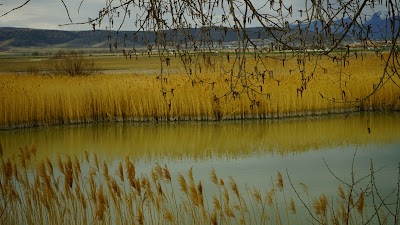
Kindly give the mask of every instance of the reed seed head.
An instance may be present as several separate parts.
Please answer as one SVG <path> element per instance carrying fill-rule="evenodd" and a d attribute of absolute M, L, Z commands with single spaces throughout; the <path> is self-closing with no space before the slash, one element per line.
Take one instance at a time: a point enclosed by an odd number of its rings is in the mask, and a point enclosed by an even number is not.
<path fill-rule="evenodd" d="M 164 174 L 164 178 L 168 181 L 171 182 L 172 178 L 171 180 L 171 176 L 168 168 L 166 164 L 165 165 L 163 170 Z"/>
<path fill-rule="evenodd" d="M 182 193 L 183 191 L 186 195 L 188 193 L 188 189 L 186 181 L 182 174 L 179 174 L 178 176 L 178 180 Z"/>
<path fill-rule="evenodd" d="M 110 175 L 109 177 L 108 167 L 105 161 L 103 161 L 103 176 L 107 179 L 105 180 L 110 181 Z"/>
<path fill-rule="evenodd" d="M 283 189 L 283 179 L 282 175 L 278 170 L 277 177 L 277 187 L 279 191 L 282 191 Z"/>
<path fill-rule="evenodd" d="M 199 195 L 202 195 L 203 193 L 203 189 L 201 181 L 199 181 L 197 187 L 197 188 Z"/>
<path fill-rule="evenodd" d="M 221 209 L 221 205 L 219 199 L 214 195 L 212 200 L 214 207 L 214 211 L 216 210 L 220 211 Z"/>
<path fill-rule="evenodd" d="M 316 214 L 321 216 L 326 217 L 328 202 L 327 198 L 325 194 L 321 194 L 319 198 L 314 200 L 313 205 L 314 211 L 315 209 Z"/>
<path fill-rule="evenodd" d="M 364 207 L 365 205 L 364 192 L 360 192 L 358 201 L 357 202 L 356 207 L 357 211 L 361 214 L 363 214 Z"/>
<path fill-rule="evenodd" d="M 291 198 L 290 201 L 290 208 L 289 206 L 290 211 L 292 214 L 296 214 L 296 208 L 293 198 Z"/>
<path fill-rule="evenodd" d="M 223 196 L 224 196 L 225 204 L 228 205 L 229 205 L 229 202 L 230 200 L 228 191 L 226 187 L 224 187 Z"/>
<path fill-rule="evenodd" d="M 225 214 L 229 217 L 235 218 L 235 215 L 231 208 L 230 209 L 229 205 L 225 205 L 224 210 Z"/>
<path fill-rule="evenodd" d="M 68 154 L 66 164 L 64 164 L 65 169 L 65 189 L 69 191 L 68 187 L 71 188 L 72 188 L 73 182 L 73 168 L 71 159 L 69 155 Z"/>
<path fill-rule="evenodd" d="M 350 206 L 354 206 L 354 202 L 352 194 L 349 189 L 348 191 L 348 201 L 350 202 L 348 202 Z"/>
<path fill-rule="evenodd" d="M 346 197 L 343 189 L 341 185 L 339 183 L 338 190 L 339 196 L 342 200 L 346 200 Z"/>
<path fill-rule="evenodd" d="M 8 159 L 5 164 L 4 162 L 2 165 L 2 171 L 4 175 L 5 179 L 6 182 L 10 180 L 11 180 L 12 175 L 13 171 L 12 166 L 10 159 Z"/>
<path fill-rule="evenodd" d="M 232 177 L 228 178 L 230 179 L 230 183 L 229 181 L 232 190 L 235 194 L 239 200 L 240 196 L 240 195 L 237 184 L 236 183 Z"/>
<path fill-rule="evenodd" d="M 269 191 L 268 192 L 266 196 L 266 198 L 267 204 L 271 207 L 273 207 L 273 199 L 275 191 L 275 189 L 273 188 Z"/>
<path fill-rule="evenodd" d="M 106 207 L 106 202 L 105 197 L 103 192 L 103 188 L 101 185 L 97 193 L 97 209 L 96 213 L 99 220 L 102 221 L 104 220 L 104 218 Z"/>
<path fill-rule="evenodd" d="M 97 154 L 95 153 L 93 153 L 93 156 L 96 168 L 97 170 L 101 169 L 99 167 L 98 157 L 97 159 Z"/>
<path fill-rule="evenodd" d="M 211 180 L 214 184 L 218 185 L 218 180 L 215 169 L 213 168 L 212 168 L 210 176 Z"/>
<path fill-rule="evenodd" d="M 119 185 L 117 183 L 115 179 L 112 179 L 111 184 L 112 189 L 114 192 L 115 193 L 116 193 L 118 197 L 121 197 L 121 189 Z"/>
<path fill-rule="evenodd" d="M 135 178 L 136 174 L 135 167 L 133 163 L 131 161 L 127 160 L 126 162 L 126 166 L 128 175 L 128 179 L 131 186 L 136 188 L 137 189 L 135 182 L 136 179 Z"/>
<path fill-rule="evenodd" d="M 199 195 L 197 191 L 196 186 L 195 187 L 194 183 L 191 183 L 189 188 L 190 190 L 190 196 L 192 201 L 195 205 L 199 205 Z"/>
<path fill-rule="evenodd" d="M 80 163 L 76 155 L 74 155 L 74 164 L 73 164 L 76 177 L 78 178 L 80 176 L 81 172 L 81 168 Z"/>
<path fill-rule="evenodd" d="M 253 194 L 254 198 L 257 203 L 262 203 L 262 199 L 260 191 L 258 190 L 254 187 L 253 190 Z"/>
<path fill-rule="evenodd" d="M 224 182 L 222 178 L 221 177 L 219 181 L 220 185 L 220 186 L 224 186 Z"/>
<path fill-rule="evenodd" d="M 347 210 L 343 204 L 340 204 L 339 208 L 340 206 L 339 212 L 340 218 L 343 224 L 346 224 L 348 220 L 348 215 L 349 217 Z"/>
<path fill-rule="evenodd" d="M 46 157 L 46 162 L 49 173 L 50 176 L 54 176 L 54 173 L 53 166 L 49 158 Z"/>

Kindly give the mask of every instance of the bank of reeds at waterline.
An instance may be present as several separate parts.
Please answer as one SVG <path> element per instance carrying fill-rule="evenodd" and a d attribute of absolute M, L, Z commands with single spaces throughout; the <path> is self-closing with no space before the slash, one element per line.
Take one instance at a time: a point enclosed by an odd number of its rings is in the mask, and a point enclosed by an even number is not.
<path fill-rule="evenodd" d="M 214 83 L 212 85 L 193 82 L 183 73 L 170 74 L 161 80 L 158 75 L 116 74 L 101 74 L 82 77 L 4 74 L 0 75 L 0 129 L 58 124 L 85 123 L 100 121 L 146 121 L 242 119 L 251 118 L 272 118 L 337 113 L 361 110 L 400 110 L 400 89 L 397 85 L 400 81 L 399 77 L 384 78 L 385 85 L 363 102 L 356 101 L 369 95 L 380 81 L 383 69 L 382 62 L 378 56 L 369 54 L 362 60 L 357 58 L 339 72 L 337 65 L 330 58 L 318 60 L 318 65 L 324 65 L 316 68 L 306 87 L 299 92 L 302 82 L 300 75 L 290 71 L 295 65 L 295 60 L 287 61 L 284 67 L 280 61 L 271 60 L 266 62 L 274 72 L 272 77 L 266 77 L 263 81 L 253 78 L 262 94 L 257 94 L 250 91 L 223 96 L 231 90 L 229 81 L 213 70 L 204 70 L 196 79 Z M 254 63 L 250 59 L 246 61 L 247 68 L 251 68 Z M 219 66 L 230 66 L 225 63 Z M 221 98 L 216 100 L 216 96 Z"/>

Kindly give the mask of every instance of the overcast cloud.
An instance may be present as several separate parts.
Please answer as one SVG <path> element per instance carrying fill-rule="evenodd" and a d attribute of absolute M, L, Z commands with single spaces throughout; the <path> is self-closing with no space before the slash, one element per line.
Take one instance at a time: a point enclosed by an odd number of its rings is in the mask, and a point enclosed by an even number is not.
<path fill-rule="evenodd" d="M 80 25 L 58 26 L 61 24 L 65 24 L 70 22 L 66 11 L 61 1 L 62 0 L 32 0 L 22 8 L 12 12 L 0 18 L 0 27 L 22 27 L 44 29 L 75 30 L 86 30 L 90 29 L 89 25 Z M 65 0 L 66 3 L 73 22 L 83 22 L 87 21 L 88 17 L 97 15 L 99 10 L 104 6 L 105 2 L 104 0 L 86 0 L 83 4 L 78 15 L 78 8 L 80 1 L 76 0 Z M 23 4 L 27 0 L 0 0 L 3 5 L 0 6 L 0 15 L 19 5 Z"/>
<path fill-rule="evenodd" d="M 32 0 L 22 8 L 12 12 L 6 16 L 0 17 L 0 27 L 20 27 L 44 29 L 75 30 L 88 30 L 92 28 L 88 25 L 78 25 L 58 26 L 61 24 L 65 24 L 70 22 L 65 9 L 61 1 L 62 0 Z M 105 0 L 85 0 L 78 14 L 78 8 L 81 0 L 64 0 L 67 6 L 73 22 L 83 22 L 87 21 L 89 17 L 95 17 L 98 15 L 98 11 L 104 7 Z M 27 0 L 0 0 L 0 14 L 2 14 L 22 4 Z M 295 8 L 305 3 L 303 1 L 289 0 L 284 3 L 289 5 L 293 2 Z M 129 23 L 122 28 L 125 30 L 131 30 L 135 28 Z M 254 1 L 255 7 L 264 5 L 265 1 Z M 103 24 L 101 29 L 105 29 L 106 24 Z"/>
<path fill-rule="evenodd" d="M 65 24 L 70 22 L 68 18 L 67 13 L 61 1 L 62 0 L 32 0 L 22 8 L 12 12 L 11 13 L 0 18 L 0 27 L 20 27 L 44 29 L 73 30 L 90 30 L 92 26 L 86 25 L 78 25 L 58 26 L 61 24 Z M 73 22 L 86 22 L 89 17 L 94 18 L 98 15 L 99 10 L 105 6 L 106 0 L 85 0 L 78 14 L 78 8 L 81 0 L 64 0 L 67 6 Z M 0 15 L 26 2 L 26 0 L 0 0 Z M 305 0 L 285 0 L 284 3 L 288 6 L 292 4 L 293 6 L 293 22 L 297 16 L 299 18 L 298 9 L 304 8 Z M 255 7 L 262 7 L 267 1 L 267 6 L 263 8 L 262 13 L 271 13 L 269 9 L 269 0 L 258 1 L 254 0 L 253 3 Z M 127 23 L 122 28 L 122 30 L 135 30 L 135 28 L 132 21 Z M 100 29 L 106 29 L 107 21 L 104 21 Z M 257 26 L 257 24 L 253 22 L 252 26 Z M 115 1 L 115 5 L 121 1 Z M 217 15 L 222 12 L 216 11 Z M 131 15 L 135 15 L 133 11 Z M 115 24 L 119 24 L 117 20 Z"/>

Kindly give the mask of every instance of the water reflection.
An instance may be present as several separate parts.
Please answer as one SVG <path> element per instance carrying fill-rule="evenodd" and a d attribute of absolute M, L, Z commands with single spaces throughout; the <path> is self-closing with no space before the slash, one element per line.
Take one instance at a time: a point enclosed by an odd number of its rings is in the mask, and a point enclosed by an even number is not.
<path fill-rule="evenodd" d="M 274 120 L 257 120 L 213 122 L 184 122 L 162 123 L 157 125 L 153 123 L 113 123 L 48 127 L 22 129 L 7 131 L 0 131 L 0 140 L 6 155 L 12 153 L 20 148 L 34 143 L 37 147 L 39 156 L 52 156 L 60 153 L 79 154 L 85 151 L 92 151 L 105 158 L 114 159 L 129 154 L 134 157 L 150 161 L 164 157 L 173 158 L 191 157 L 197 159 L 221 157 L 241 157 L 251 154 L 265 153 L 280 155 L 294 154 L 314 150 L 329 148 L 337 148 L 343 146 L 360 146 L 390 143 L 400 140 L 400 115 L 391 113 L 363 113 L 346 116 L 342 115 Z"/>
<path fill-rule="evenodd" d="M 376 181 L 380 192 L 384 195 L 391 192 L 397 184 L 396 180 L 400 158 L 400 114 L 392 113 L 361 113 L 357 114 L 273 120 L 260 120 L 209 122 L 177 122 L 156 124 L 152 123 L 112 123 L 85 125 L 46 127 L 5 131 L 0 131 L 0 140 L 6 157 L 12 155 L 20 148 L 34 143 L 37 149 L 37 158 L 49 157 L 54 158 L 59 154 L 75 154 L 83 161 L 84 151 L 95 152 L 101 161 L 107 161 L 111 175 L 117 170 L 116 166 L 127 154 L 134 163 L 138 174 L 150 174 L 151 169 L 156 163 L 168 165 L 175 184 L 179 173 L 185 174 L 192 167 L 195 180 L 201 180 L 210 204 L 215 188 L 209 177 L 211 168 L 215 168 L 219 177 L 227 180 L 231 177 L 236 180 L 242 192 L 246 193 L 246 187 L 257 187 L 264 191 L 272 188 L 278 170 L 285 174 L 285 186 L 287 195 L 295 198 L 293 191 L 288 185 L 286 170 L 291 177 L 296 188 L 300 182 L 307 184 L 310 192 L 314 196 L 324 193 L 328 196 L 337 195 L 338 182 L 329 172 L 324 162 L 324 158 L 332 171 L 340 178 L 347 181 L 351 180 L 351 171 L 353 156 L 356 151 L 354 170 L 358 178 L 369 174 L 371 159 L 376 169 L 381 168 Z"/>
<path fill-rule="evenodd" d="M 369 160 L 371 159 L 379 166 L 383 166 L 395 176 L 397 164 L 400 160 L 400 114 L 386 113 L 362 113 L 358 114 L 273 120 L 259 120 L 212 122 L 180 122 L 155 124 L 151 123 L 113 123 L 71 126 L 44 127 L 0 132 L 0 141 L 3 147 L 5 156 L 13 154 L 20 148 L 34 143 L 37 149 L 37 159 L 47 157 L 54 158 L 60 154 L 74 154 L 83 160 L 84 151 L 95 152 L 100 159 L 111 163 L 121 161 L 128 154 L 138 167 L 138 171 L 146 173 L 157 163 L 166 164 L 176 173 L 183 173 L 191 167 L 198 168 L 193 171 L 206 180 L 212 167 L 225 177 L 234 176 L 242 183 L 265 185 L 266 181 L 278 171 L 289 169 L 294 176 L 304 178 L 313 186 L 321 186 L 321 179 L 330 175 L 323 161 L 324 157 L 339 174 L 348 175 L 354 151 L 358 149 L 357 158 L 362 173 L 369 173 Z"/>

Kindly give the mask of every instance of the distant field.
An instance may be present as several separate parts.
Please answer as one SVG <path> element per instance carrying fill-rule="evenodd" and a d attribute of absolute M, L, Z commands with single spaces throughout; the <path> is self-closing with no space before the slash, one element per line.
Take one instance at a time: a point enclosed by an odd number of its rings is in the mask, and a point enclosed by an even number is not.
<path fill-rule="evenodd" d="M 112 72 L 110 71 L 118 72 L 122 71 L 127 72 L 130 70 L 130 72 L 153 71 L 156 73 L 158 72 L 160 65 L 160 59 L 154 55 L 149 56 L 151 57 L 141 55 L 137 57 L 133 56 L 130 58 L 126 59 L 122 54 L 113 56 L 107 55 L 96 54 L 91 56 L 87 55 L 86 57 L 93 60 L 101 72 Z M 58 59 L 54 59 L 50 57 L 33 57 L 11 57 L 0 59 L 0 72 L 7 73 L 27 73 L 33 67 L 46 74 L 51 74 L 54 70 L 54 62 Z M 169 69 L 178 69 L 182 65 L 179 59 L 171 56 L 171 64 Z"/>
<path fill-rule="evenodd" d="M 94 76 L 82 77 L 53 76 L 51 72 L 51 59 L 41 58 L 13 58 L 0 60 L 2 72 L 0 82 L 0 127 L 5 128 L 57 124 L 83 123 L 98 121 L 205 120 L 259 118 L 270 118 L 337 113 L 358 110 L 400 110 L 400 88 L 390 80 L 377 92 L 362 104 L 354 101 L 363 98 L 373 91 L 373 86 L 379 83 L 383 68 L 383 60 L 374 54 L 368 54 L 363 57 L 353 58 L 341 71 L 339 65 L 328 58 L 319 58 L 319 65 L 324 66 L 315 69 L 314 74 L 303 93 L 299 95 L 298 88 L 302 85 L 299 71 L 290 71 L 297 63 L 295 59 L 286 61 L 284 67 L 281 61 L 265 58 L 263 63 L 273 70 L 273 77 L 266 77 L 264 81 L 249 77 L 249 81 L 254 82 L 264 95 L 259 95 L 252 93 L 243 93 L 235 98 L 231 95 L 215 100 L 215 96 L 222 96 L 230 90 L 229 81 L 219 73 L 221 68 L 230 68 L 231 64 L 223 57 L 217 56 L 216 70 L 204 66 L 202 71 L 195 78 L 210 83 L 215 82 L 215 85 L 192 83 L 185 72 L 179 59 L 171 56 L 171 64 L 164 73 L 166 79 L 159 79 L 160 67 L 160 59 L 156 57 L 139 56 L 137 60 L 121 57 L 91 56 L 101 69 L 100 73 Z M 24 69 L 30 66 L 42 67 L 45 75 L 26 74 Z M 253 68 L 255 62 L 250 57 L 246 64 L 247 68 Z M 400 84 L 400 77 L 392 77 L 393 81 Z M 332 102 L 333 99 L 345 102 L 339 103 Z M 314 62 L 308 62 L 310 68 Z M 25 75 L 17 74 L 22 71 Z"/>
<path fill-rule="evenodd" d="M 84 49 L 77 49 L 78 52 L 82 52 L 85 57 L 94 61 L 101 72 L 109 73 L 113 71 L 117 73 L 121 72 L 140 73 L 147 73 L 150 71 L 155 73 L 159 73 L 161 62 L 165 68 L 165 63 L 163 63 L 155 52 L 149 55 L 146 53 L 142 53 L 143 49 L 140 50 L 138 54 L 126 58 L 121 51 L 116 52 L 108 52 L 103 49 L 86 50 Z M 19 49 L 8 52 L 0 52 L 0 73 L 25 73 L 30 71 L 33 67 L 42 72 L 51 75 L 54 70 L 54 62 L 58 59 L 53 59 L 57 51 L 56 49 Z M 164 56 L 171 58 L 171 65 L 166 69 L 171 70 L 178 69 L 182 69 L 183 65 L 178 54 L 176 55 L 171 53 Z M 209 53 L 207 54 L 213 57 L 224 57 L 228 52 L 233 56 L 233 50 L 226 50 L 228 51 L 217 53 Z M 36 52 L 37 56 L 33 56 Z M 269 54 L 274 55 L 274 52 Z"/>

